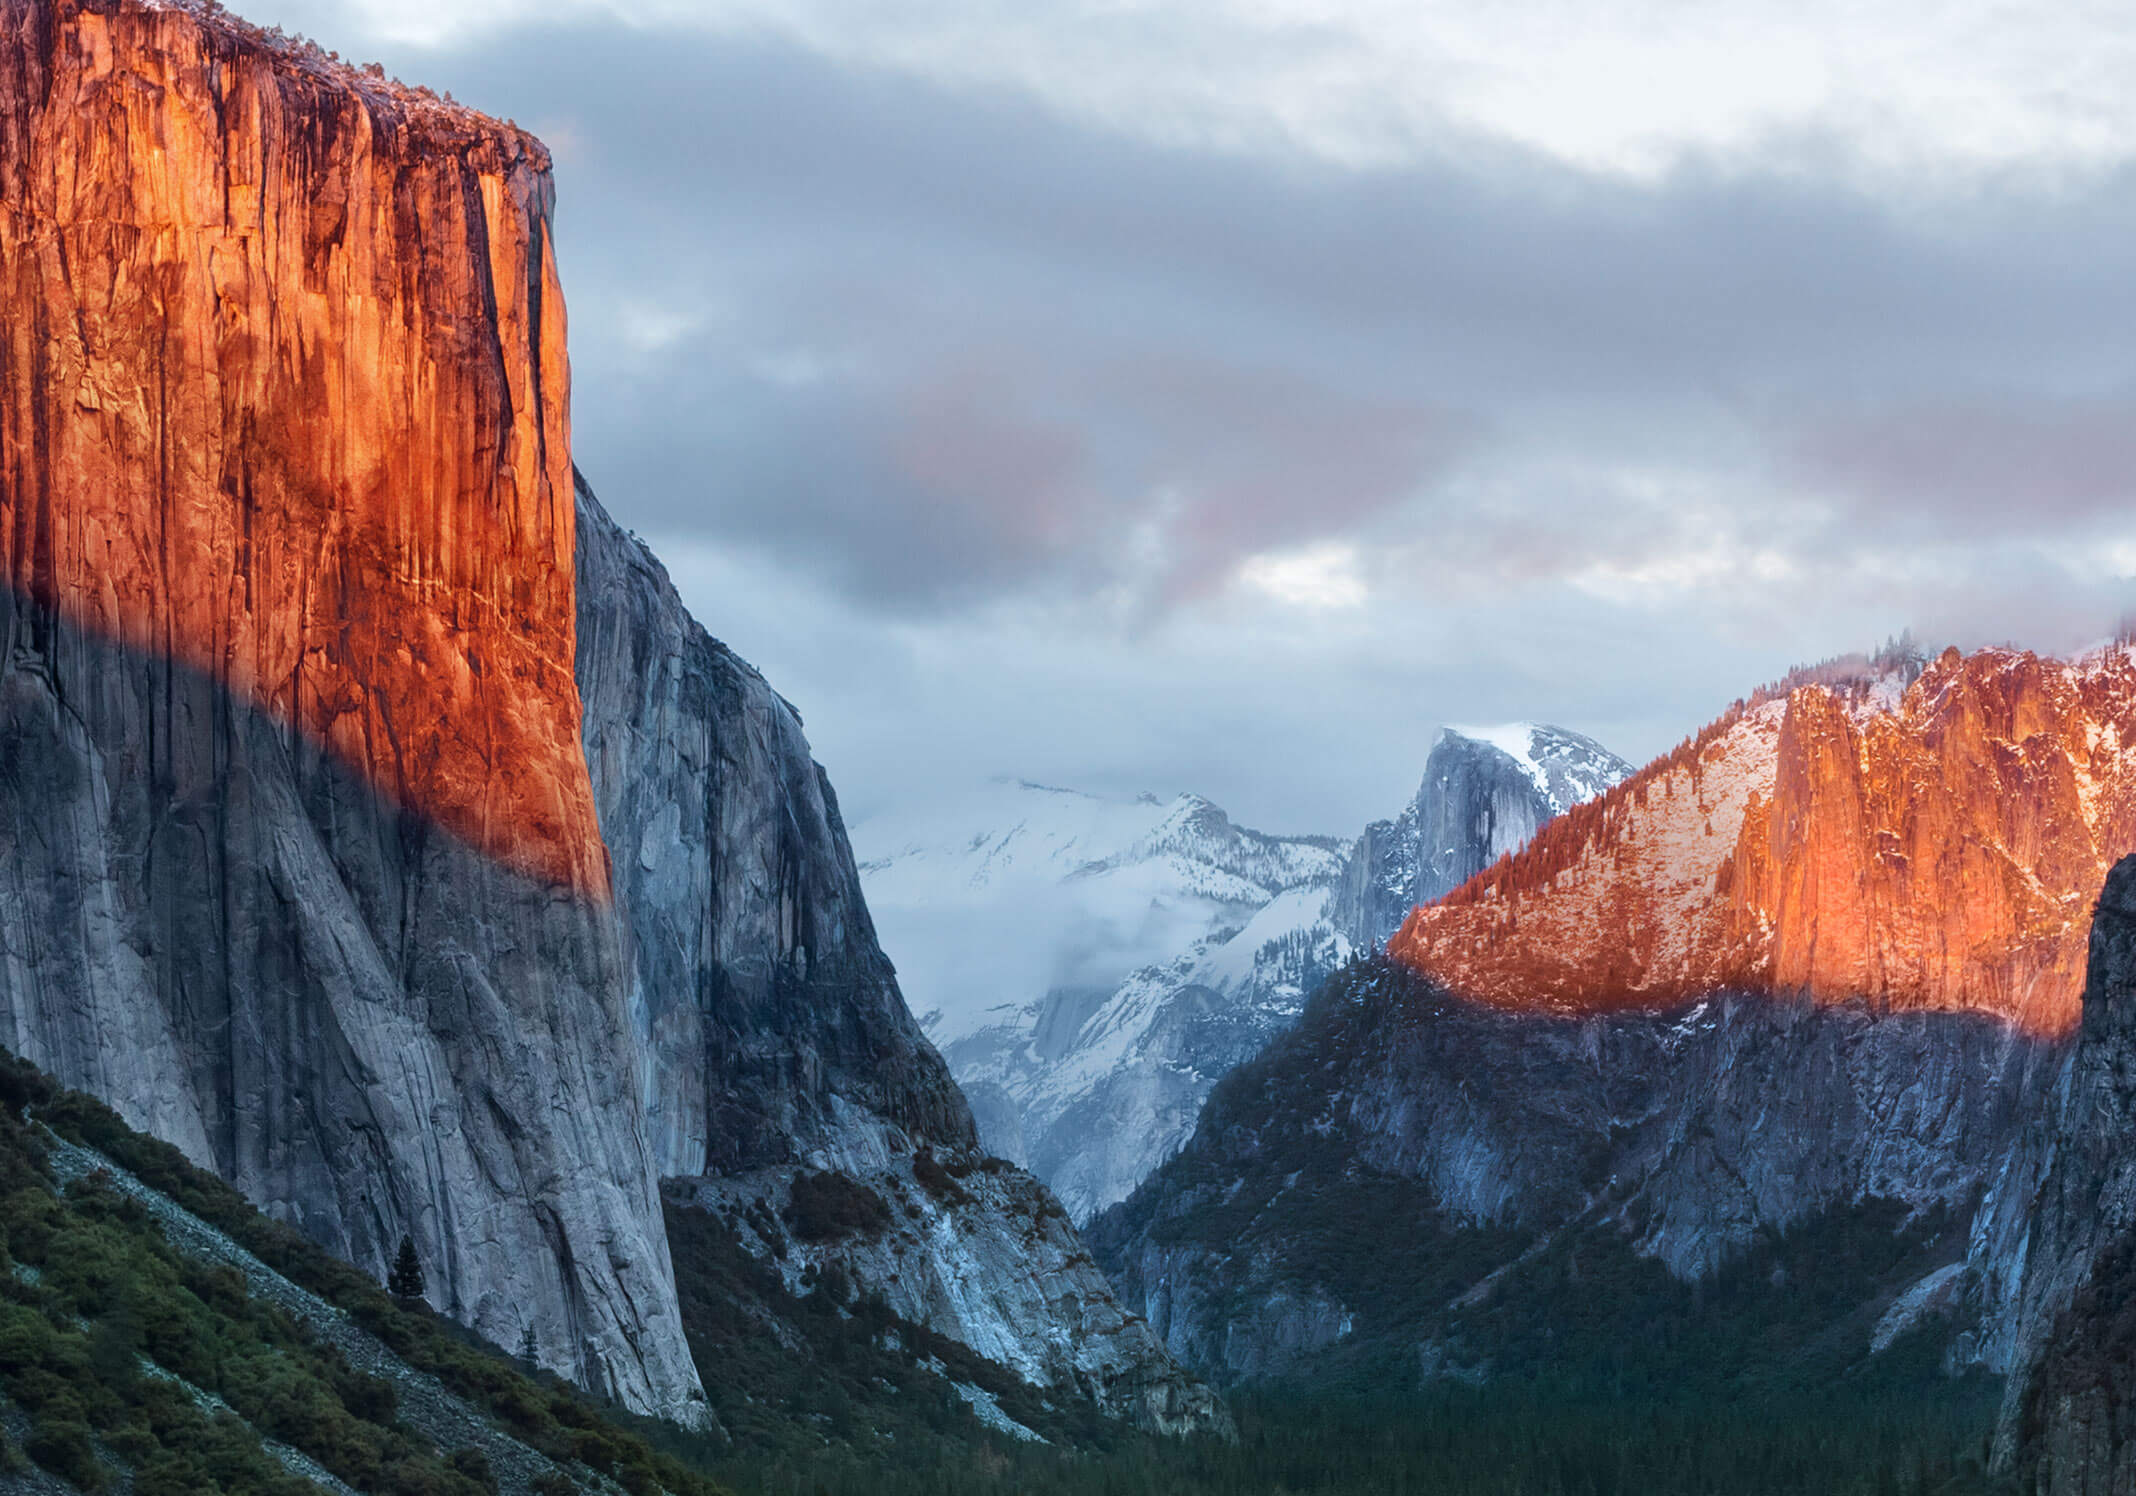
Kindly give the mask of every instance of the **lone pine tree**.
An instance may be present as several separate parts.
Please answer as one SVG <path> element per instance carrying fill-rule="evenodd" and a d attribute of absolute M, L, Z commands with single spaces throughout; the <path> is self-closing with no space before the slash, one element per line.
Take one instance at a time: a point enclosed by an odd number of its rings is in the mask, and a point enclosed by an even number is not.
<path fill-rule="evenodd" d="M 395 1262 L 386 1280 L 387 1291 L 397 1300 L 410 1302 L 422 1299 L 425 1294 L 425 1280 L 423 1270 L 411 1237 L 404 1234 L 399 1246 Z"/>

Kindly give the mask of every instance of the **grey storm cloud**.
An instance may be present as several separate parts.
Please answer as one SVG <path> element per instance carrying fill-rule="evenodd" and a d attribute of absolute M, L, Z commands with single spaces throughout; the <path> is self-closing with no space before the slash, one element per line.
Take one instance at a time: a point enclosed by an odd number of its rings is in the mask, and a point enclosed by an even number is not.
<path fill-rule="evenodd" d="M 1021 588 L 1099 590 L 1141 573 L 1159 598 L 1209 587 L 1245 554 L 1309 540 L 1413 497 L 1469 440 L 1465 419 L 1424 403 L 1341 392 L 1276 371 L 1240 371 L 1156 353 L 1141 356 L 1082 348 L 1046 359 L 1022 350 L 975 351 L 899 371 L 898 379 L 832 378 L 791 385 L 745 373 L 693 381 L 636 377 L 602 389 L 580 385 L 579 407 L 603 413 L 605 469 L 624 478 L 646 521 L 667 530 L 708 531 L 760 545 L 888 605 L 950 606 Z"/>
<path fill-rule="evenodd" d="M 500 30 L 476 45 L 388 54 L 390 66 L 536 129 L 558 152 L 559 248 L 573 323 L 575 453 L 613 512 L 659 544 L 705 617 L 805 705 L 818 743 L 856 805 L 911 793 L 921 779 L 996 772 L 1119 788 L 1196 789 L 1283 830 L 1343 830 L 1412 789 L 1434 721 L 1534 715 L 1595 732 L 1631 757 L 1665 747 L 1759 680 L 1911 623 L 1938 637 L 2067 645 L 2104 631 L 2130 598 L 2104 542 L 2136 539 L 2124 475 L 2136 471 L 2136 175 L 2107 168 L 2031 175 L 2015 167 L 1866 187 L 1839 138 L 1800 138 L 1642 178 L 1586 172 L 1498 141 L 1448 134 L 1404 164 L 1359 169 L 1284 150 L 1185 149 L 1105 129 L 1020 92 L 837 61 L 757 32 L 663 30 L 583 21 Z M 1343 580 L 1319 612 L 1240 583 L 1255 558 L 1304 553 Z"/>
<path fill-rule="evenodd" d="M 581 452 L 625 481 L 639 523 L 758 544 L 898 606 L 952 606 L 1032 584 L 1098 589 L 1141 566 L 1167 594 L 1190 594 L 1249 552 L 1351 531 L 1399 506 L 1450 523 L 1447 476 L 1525 435 L 1531 415 L 1679 434 L 1744 423 L 1770 445 L 1773 470 L 1931 514 L 1957 472 L 1975 489 L 2036 471 L 2027 456 L 2135 370 L 2122 328 L 2136 311 L 2136 190 L 2119 177 L 2076 195 L 1993 188 L 1901 210 L 1831 181 L 1680 170 L 1656 185 L 1596 178 L 1493 148 L 1396 171 L 1168 150 L 1066 121 L 1025 100 L 858 72 L 770 42 L 595 28 L 522 34 L 446 59 L 458 90 L 559 140 L 563 253 L 576 300 Z M 702 325 L 648 351 L 615 347 L 607 300 L 625 296 L 677 310 L 716 300 Z M 1774 431 L 1771 409 L 1802 407 L 1809 393 L 1854 411 Z M 2088 487 L 2070 457 L 2055 477 L 2080 510 Z M 1939 471 L 1939 409 L 1960 441 Z"/>
<path fill-rule="evenodd" d="M 1910 527 L 1933 525 L 1942 536 L 1988 539 L 2034 536 L 2136 512 L 2136 392 L 2111 397 L 1951 396 L 1923 402 L 1897 401 L 1865 411 L 1829 412 L 1802 420 L 1793 432 L 1793 454 L 1805 478 L 1847 497 L 1853 522 Z"/>

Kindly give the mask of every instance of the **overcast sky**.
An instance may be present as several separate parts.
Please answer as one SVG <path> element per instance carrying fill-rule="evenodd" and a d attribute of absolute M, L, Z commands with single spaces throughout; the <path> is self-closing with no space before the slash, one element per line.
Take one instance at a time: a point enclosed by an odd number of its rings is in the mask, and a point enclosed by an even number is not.
<path fill-rule="evenodd" d="M 998 773 L 1103 790 L 1202 791 L 1249 825 L 1348 834 L 1408 797 L 1437 723 L 1527 717 L 1563 723 L 1643 760 L 1789 664 L 1865 646 L 1906 625 L 1934 641 L 2074 648 L 2108 634 L 2136 591 L 2136 26 L 2125 6 L 1699 0 L 1695 3 L 1387 0 L 254 0 L 237 8 L 536 129 L 555 150 L 578 461 L 611 510 L 658 549 L 695 612 L 797 703 L 853 817 Z"/>

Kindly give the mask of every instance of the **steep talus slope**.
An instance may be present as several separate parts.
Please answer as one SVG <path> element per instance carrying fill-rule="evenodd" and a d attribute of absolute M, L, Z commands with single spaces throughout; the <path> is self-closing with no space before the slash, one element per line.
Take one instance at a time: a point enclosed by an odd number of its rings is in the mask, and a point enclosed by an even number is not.
<path fill-rule="evenodd" d="M 1527 843 L 1556 816 L 1601 794 L 1633 773 L 1633 766 L 1584 736 L 1550 725 L 1518 723 L 1488 728 L 1447 728 L 1432 749 L 1417 793 L 1396 819 L 1371 823 L 1362 834 L 1345 867 L 1334 918 L 1359 950 L 1382 946 L 1417 906 L 1436 900 Z"/>
<path fill-rule="evenodd" d="M 1909 684 L 1889 669 L 1759 695 L 1597 801 L 1556 821 L 1527 851 L 1412 916 L 1388 947 L 1399 958 L 1463 993 L 1511 1006 L 1575 1011 L 1671 1003 L 1728 987 L 1991 1013 L 2051 1035 L 2075 1026 L 2091 902 L 2112 858 L 2136 843 L 2136 674 L 2130 649 L 2116 646 L 2066 663 L 2016 651 L 1946 652 Z"/>
<path fill-rule="evenodd" d="M 2058 1048 L 1984 1016 L 1874 1012 L 1863 1007 L 1731 995 L 1665 1011 L 1548 1018 L 1457 998 L 1385 959 L 1358 963 L 1330 982 L 1294 1031 L 1219 1085 L 1188 1148 L 1088 1233 L 1129 1303 L 1148 1315 L 1175 1355 L 1226 1380 L 1300 1374 L 1358 1357 L 1400 1378 L 1493 1374 L 1506 1353 L 1482 1321 L 1494 1287 L 1540 1253 L 1651 1262 L 1675 1279 L 1707 1278 L 1755 1245 L 1878 1199 L 1911 1216 L 1967 1219 L 2053 1080 Z M 1965 1234 L 1953 1229 L 1914 1268 L 1919 1278 L 1964 1259 Z"/>
<path fill-rule="evenodd" d="M 871 922 L 835 799 L 791 706 L 689 616 L 651 552 L 618 528 L 581 484 L 579 678 L 586 705 L 586 749 L 628 932 L 632 1016 L 654 1143 L 671 1210 L 715 1212 L 800 1295 L 827 1270 L 905 1319 L 958 1341 L 1036 1386 L 1090 1399 L 1102 1410 L 1157 1430 L 1184 1431 L 1224 1424 L 1210 1392 L 1171 1365 L 1142 1321 L 1127 1315 L 1043 1185 L 983 1154 L 965 1100 L 906 1008 Z M 820 1231 L 810 1226 L 812 1188 L 854 1206 Z"/>
<path fill-rule="evenodd" d="M 504 1344 L 532 1328 L 552 1365 L 642 1407 L 689 1416 L 698 1388 L 678 1319 L 631 1053 L 624 966 L 577 728 L 561 314 L 548 253 L 545 160 L 528 139 L 182 7 L 13 1 L 0 6 L 0 293 L 10 298 L 0 373 L 0 541 L 11 584 L 0 597 L 0 1035 L 68 1083 L 91 1089 L 347 1259 L 378 1273 L 404 1231 L 420 1245 L 439 1305 Z"/>

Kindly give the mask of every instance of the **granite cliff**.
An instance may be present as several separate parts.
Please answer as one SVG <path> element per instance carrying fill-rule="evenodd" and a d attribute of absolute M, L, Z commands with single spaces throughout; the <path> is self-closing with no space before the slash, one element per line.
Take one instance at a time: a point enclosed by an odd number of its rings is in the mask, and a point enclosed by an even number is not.
<path fill-rule="evenodd" d="M 1353 847 L 1344 869 L 1333 918 L 1359 951 L 1381 948 L 1417 907 L 1435 901 L 1526 844 L 1558 815 L 1603 793 L 1633 773 L 1633 766 L 1584 735 L 1546 724 L 1517 723 L 1491 727 L 1448 727 L 1432 748 L 1416 795 L 1395 819 L 1369 824 Z"/>
<path fill-rule="evenodd" d="M 873 934 L 834 799 L 790 706 L 689 618 L 652 556 L 610 522 L 571 468 L 563 314 L 550 248 L 547 155 L 522 132 L 180 0 L 0 0 L 0 619 L 0 1041 L 228 1178 L 268 1212 L 375 1275 L 405 1232 L 418 1244 L 435 1305 L 507 1347 L 530 1331 L 546 1364 L 635 1408 L 697 1421 L 704 1399 L 679 1313 L 664 1212 L 746 1176 L 752 1203 L 783 1211 L 802 1176 L 918 1180 L 925 1159 L 978 1167 L 970 1112 L 908 1014 Z M 1041 1188 L 1018 1174 L 960 1194 L 952 1218 L 845 1238 L 851 1281 L 1039 1381 L 1157 1427 L 1220 1424 L 1222 1412 L 1122 1311 Z"/>
<path fill-rule="evenodd" d="M 2002 1326 L 2013 1368 L 1998 1441 L 2001 1458 L 2028 1466 L 2042 1496 L 2113 1496 L 2136 1489 L 2136 1200 L 2136 858 L 2126 858 L 2111 870 L 2094 917 L 2078 1038 L 2053 1103 L 2012 1167 L 2003 1205 L 1980 1234 L 1984 1247 L 2002 1264 L 2012 1300 Z"/>
<path fill-rule="evenodd" d="M 0 27 L 0 295 L 6 303 L 0 554 L 11 588 L 43 611 L 110 642 L 196 670 L 332 754 L 376 793 L 534 879 L 593 895 L 605 889 L 606 864 L 580 753 L 573 690 L 573 523 L 564 314 L 550 243 L 551 190 L 546 151 L 523 133 L 181 4 L 8 0 Z"/>
<path fill-rule="evenodd" d="M 1729 988 L 1992 1014 L 2044 1034 L 2066 1034 L 2077 1024 L 2091 904 L 2112 859 L 2136 840 L 2136 658 L 2119 645 L 2067 662 L 2016 651 L 1946 652 L 1908 683 L 1909 670 L 1864 668 L 1761 692 L 1602 797 L 1553 823 L 1528 850 L 1411 916 L 1388 950 L 1456 992 L 1517 1007 L 1573 1011 L 1667 1005 Z"/>
<path fill-rule="evenodd" d="M 630 973 L 629 1004 L 655 1165 L 663 1178 L 789 1162 L 826 1147 L 876 1154 L 917 1137 L 958 1150 L 977 1146 L 968 1107 L 912 1019 L 877 941 L 829 778 L 811 755 L 799 715 L 764 679 L 693 620 L 650 551 L 615 525 L 582 481 L 579 490 L 577 679 L 585 708 L 585 753 L 608 846 Z"/>
<path fill-rule="evenodd" d="M 1969 1226 L 2055 1082 L 2061 1046 L 1980 1014 L 1881 1013 L 1864 1006 L 1730 993 L 1673 1009 L 1572 1016 L 1518 1012 L 1457 997 L 1384 956 L 1352 965 L 1328 983 L 1293 1031 L 1218 1085 L 1187 1148 L 1085 1232 L 1130 1306 L 1144 1312 L 1176 1358 L 1222 1381 L 1322 1375 L 1361 1362 L 1377 1377 L 1481 1379 L 1511 1370 L 1492 1317 L 1521 1309 L 1531 1263 L 1591 1274 L 1590 1307 L 1640 1320 L 1602 1286 L 1620 1280 L 1658 1297 L 1713 1277 L 1758 1246 L 1809 1231 L 1868 1231 L 1848 1221 L 1867 1203 L 1934 1229 L 1884 1280 L 1839 1303 L 1808 1299 L 1865 1358 L 1877 1336 L 1927 1319 L 1950 1329 L 1953 1364 L 1974 1365 L 1984 1331 L 1967 1289 Z"/>
<path fill-rule="evenodd" d="M 687 1415 L 697 1384 L 677 1317 L 636 1075 L 606 1059 L 630 1052 L 622 963 L 573 689 L 573 525 L 562 316 L 548 244 L 547 158 L 521 134 L 184 6 L 9 0 L 0 10 L 0 557 L 5 658 L 0 667 L 0 1027 L 9 1046 L 175 1143 L 340 1255 L 378 1272 L 403 1231 L 420 1245 L 439 1305 L 504 1343 L 532 1327 L 562 1370 L 640 1406 Z"/>
<path fill-rule="evenodd" d="M 1527 1292 L 1540 1262 L 1635 1282 L 1645 1263 L 1667 1275 L 1639 1290 L 1656 1304 L 1807 1233 L 1862 1246 L 1890 1242 L 1893 1218 L 1920 1239 L 1885 1271 L 1818 1299 L 1822 1335 L 1877 1354 L 1914 1330 L 1935 1334 L 1946 1369 L 2018 1370 L 2080 1286 L 2113 1192 L 2073 1159 L 2054 1118 L 2115 1114 L 2081 973 L 2089 941 L 2095 990 L 2113 932 L 2092 940 L 2092 909 L 2108 863 L 2136 840 L 2127 742 L 2136 737 L 2136 660 L 2119 645 L 2065 663 L 2012 651 L 1820 666 L 1745 700 L 1684 746 L 1542 829 L 1529 846 L 1409 917 L 1386 954 L 1332 980 L 1294 1032 L 1219 1086 L 1186 1150 L 1090 1232 L 1099 1256 L 1180 1357 L 1229 1379 L 1286 1374 L 1367 1353 L 1398 1358 L 1412 1375 L 1492 1375 L 1510 1352 L 1483 1324 Z M 1394 1240 L 1413 1270 L 1385 1267 Z"/>
<path fill-rule="evenodd" d="M 1088 1398 L 1105 1412 L 1168 1433 L 1227 1424 L 1209 1390 L 1173 1367 L 1142 1320 L 1125 1312 L 1049 1191 L 1028 1175 L 988 1156 L 948 1069 L 910 1015 L 875 934 L 829 778 L 811 757 L 798 715 L 763 678 L 692 620 L 653 554 L 614 524 L 583 484 L 579 494 L 579 681 L 586 705 L 586 746 L 625 931 L 634 1060 L 641 1074 L 652 1150 L 670 1210 L 708 1211 L 800 1293 L 831 1269 L 857 1292 L 878 1293 L 896 1314 L 960 1341 L 1035 1386 Z M 811 1203 L 836 1202 L 824 1223 Z"/>

